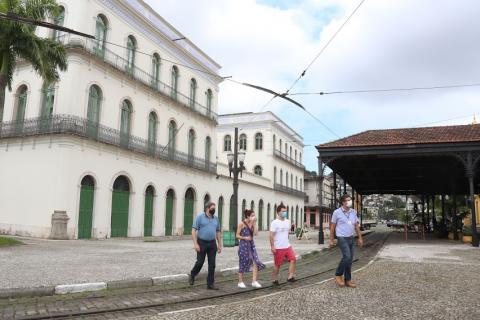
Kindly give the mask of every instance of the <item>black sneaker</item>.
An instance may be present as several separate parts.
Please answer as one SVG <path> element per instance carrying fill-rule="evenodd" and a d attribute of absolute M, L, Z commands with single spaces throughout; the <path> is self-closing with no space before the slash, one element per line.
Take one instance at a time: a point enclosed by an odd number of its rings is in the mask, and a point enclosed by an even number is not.
<path fill-rule="evenodd" d="M 219 290 L 219 288 L 213 285 L 207 285 L 207 289 L 210 290 Z"/>
<path fill-rule="evenodd" d="M 273 286 L 279 286 L 279 282 L 280 281 L 276 280 L 272 282 Z"/>
<path fill-rule="evenodd" d="M 296 281 L 295 277 L 290 277 L 292 278 L 287 279 L 287 283 L 288 282 L 292 283 Z"/>
<path fill-rule="evenodd" d="M 188 280 L 190 286 L 193 286 L 195 281 L 195 277 L 194 276 L 190 274 L 189 278 L 189 282 Z"/>

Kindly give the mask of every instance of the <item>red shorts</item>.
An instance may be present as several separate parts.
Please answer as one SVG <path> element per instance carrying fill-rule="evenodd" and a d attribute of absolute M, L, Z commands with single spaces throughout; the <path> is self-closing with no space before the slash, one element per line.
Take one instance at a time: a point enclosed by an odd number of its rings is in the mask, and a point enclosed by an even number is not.
<path fill-rule="evenodd" d="M 291 245 L 290 247 L 283 249 L 276 249 L 276 251 L 274 255 L 274 262 L 275 266 L 282 266 L 284 261 L 284 260 L 291 261 L 296 261 L 296 258 L 295 253 Z"/>

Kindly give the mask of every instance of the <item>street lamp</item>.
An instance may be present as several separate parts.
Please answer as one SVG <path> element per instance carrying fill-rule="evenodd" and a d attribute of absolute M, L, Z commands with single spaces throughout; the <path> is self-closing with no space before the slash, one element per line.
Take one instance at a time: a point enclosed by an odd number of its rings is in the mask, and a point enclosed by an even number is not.
<path fill-rule="evenodd" d="M 230 230 L 235 232 L 236 227 L 238 218 L 238 175 L 242 173 L 246 168 L 244 166 L 245 152 L 239 152 L 238 149 L 239 142 L 238 141 L 238 128 L 235 128 L 234 141 L 234 152 L 227 154 L 230 178 L 233 173 L 233 204 L 234 208 L 233 213 L 233 218 L 231 215 L 230 226 Z M 238 239 L 235 243 L 237 244 Z"/>

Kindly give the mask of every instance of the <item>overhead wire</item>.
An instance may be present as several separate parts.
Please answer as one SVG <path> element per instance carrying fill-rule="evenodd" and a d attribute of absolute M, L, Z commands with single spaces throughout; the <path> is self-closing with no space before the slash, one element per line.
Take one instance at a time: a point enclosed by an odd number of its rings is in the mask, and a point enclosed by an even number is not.
<path fill-rule="evenodd" d="M 283 96 L 289 95 L 290 90 L 292 90 L 295 86 L 300 80 L 300 79 L 304 77 L 308 70 L 323 53 L 328 47 L 336 37 L 339 33 L 355 14 L 366 0 L 361 0 L 359 3 L 347 18 L 330 38 L 317 54 L 286 91 Z M 308 114 L 314 119 L 318 122 L 331 133 L 335 136 L 340 138 L 341 137 L 337 134 L 323 122 L 319 118 L 315 116 L 305 108 L 304 111 Z M 263 105 L 260 111 L 263 111 L 277 96 L 273 96 L 272 98 Z"/>
<path fill-rule="evenodd" d="M 480 83 L 470 83 L 468 84 L 458 84 L 435 86 L 414 87 L 402 88 L 373 89 L 355 90 L 333 91 L 307 92 L 289 93 L 288 95 L 292 96 L 303 95 L 322 95 L 343 94 L 366 93 L 379 93 L 388 92 L 409 91 L 430 90 L 447 89 L 467 87 L 475 87 L 480 86 Z"/>

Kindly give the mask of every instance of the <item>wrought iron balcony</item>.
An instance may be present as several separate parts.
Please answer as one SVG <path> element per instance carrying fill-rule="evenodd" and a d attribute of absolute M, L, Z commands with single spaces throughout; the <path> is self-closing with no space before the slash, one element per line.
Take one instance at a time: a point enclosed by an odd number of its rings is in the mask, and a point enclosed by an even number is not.
<path fill-rule="evenodd" d="M 175 162 L 193 168 L 213 173 L 216 173 L 216 164 L 204 159 L 197 158 L 191 155 L 178 151 L 171 147 L 162 146 L 154 141 L 149 141 L 138 137 L 123 133 L 118 130 L 95 123 L 83 118 L 70 115 L 55 115 L 49 118 L 36 118 L 23 121 L 15 121 L 0 123 L 0 139 L 23 137 L 42 135 L 74 135 L 103 143 L 150 156 L 154 158 Z"/>
<path fill-rule="evenodd" d="M 276 183 L 274 185 L 274 190 L 286 193 L 305 199 L 306 194 L 303 192 L 286 186 Z"/>
<path fill-rule="evenodd" d="M 216 121 L 218 117 L 217 114 L 205 106 L 193 100 L 188 96 L 183 94 L 177 90 L 155 78 L 153 74 L 147 72 L 130 63 L 124 58 L 106 48 L 100 48 L 96 40 L 90 39 L 71 38 L 70 35 L 63 35 L 57 40 L 60 42 L 68 49 L 84 51 L 109 65 L 117 70 L 138 81 L 152 90 L 160 93 L 164 96 L 186 107 L 190 110 L 210 119 Z"/>
<path fill-rule="evenodd" d="M 274 152 L 275 156 L 276 156 L 296 166 L 300 168 L 305 169 L 305 166 L 301 163 L 292 158 L 286 154 L 279 151 L 280 150 L 275 149 Z"/>

